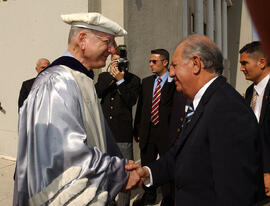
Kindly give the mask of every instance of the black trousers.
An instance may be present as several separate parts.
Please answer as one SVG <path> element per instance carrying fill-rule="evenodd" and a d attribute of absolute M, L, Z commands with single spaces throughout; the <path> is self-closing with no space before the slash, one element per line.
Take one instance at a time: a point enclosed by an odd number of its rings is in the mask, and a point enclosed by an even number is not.
<path fill-rule="evenodd" d="M 167 152 L 169 148 L 168 147 L 169 143 L 168 141 L 168 145 L 161 144 L 160 142 L 164 142 L 165 141 L 160 141 L 160 138 L 168 138 L 165 136 L 160 136 L 161 132 L 159 126 L 159 122 L 156 126 L 151 123 L 148 140 L 148 142 L 144 149 L 140 151 L 141 159 L 141 164 L 144 166 L 156 160 L 158 156 L 162 156 Z M 172 198 L 174 201 L 174 185 L 172 181 L 171 183 L 161 186 L 161 190 L 162 192 L 163 198 L 168 197 Z M 156 188 L 154 187 L 143 187 L 146 193 L 156 193 Z"/>

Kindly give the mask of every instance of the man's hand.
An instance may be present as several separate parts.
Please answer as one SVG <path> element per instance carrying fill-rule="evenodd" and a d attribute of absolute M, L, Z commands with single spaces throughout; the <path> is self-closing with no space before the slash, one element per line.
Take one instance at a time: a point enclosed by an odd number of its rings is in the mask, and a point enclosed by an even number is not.
<path fill-rule="evenodd" d="M 136 185 L 139 185 L 141 180 L 140 177 L 135 170 L 131 170 L 133 171 L 130 171 L 129 177 L 126 185 L 124 189 L 125 190 L 129 190 L 134 188 L 138 186 Z"/>
<path fill-rule="evenodd" d="M 124 72 L 125 74 L 124 69 L 121 73 L 118 69 L 118 65 L 117 60 L 113 60 L 112 62 L 111 60 L 110 67 L 110 74 L 118 81 L 119 81 L 123 79 L 124 79 Z"/>
<path fill-rule="evenodd" d="M 136 186 L 142 186 L 143 182 L 148 181 L 150 181 L 150 174 L 147 168 L 146 167 L 142 167 L 138 164 L 133 161 L 129 161 L 129 163 L 125 166 L 126 170 L 131 171 L 137 170 L 136 171 L 136 172 L 139 176 L 141 181 L 139 182 L 138 183 Z"/>
<path fill-rule="evenodd" d="M 264 178 L 265 190 L 266 196 L 270 197 L 270 173 L 264 173 Z"/>
<path fill-rule="evenodd" d="M 141 180 L 141 182 L 145 182 L 145 181 L 149 182 L 150 180 L 150 175 L 149 170 L 145 167 L 140 167 L 136 169 L 137 174 L 140 176 Z"/>

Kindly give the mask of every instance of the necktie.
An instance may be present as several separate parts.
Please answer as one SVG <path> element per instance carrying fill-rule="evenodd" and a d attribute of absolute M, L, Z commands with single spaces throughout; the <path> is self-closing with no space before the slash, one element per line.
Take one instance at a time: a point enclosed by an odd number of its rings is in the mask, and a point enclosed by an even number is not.
<path fill-rule="evenodd" d="M 188 107 L 188 109 L 186 113 L 185 122 L 185 124 L 188 124 L 191 120 L 194 113 L 194 108 L 192 102 Z"/>
<path fill-rule="evenodd" d="M 159 77 L 156 88 L 155 89 L 152 101 L 151 119 L 151 120 L 154 125 L 157 125 L 159 122 L 159 105 L 161 93 L 161 86 L 160 84 L 162 80 L 161 77 Z"/>
<path fill-rule="evenodd" d="M 250 106 L 253 111 L 255 110 L 256 103 L 258 95 L 258 94 L 255 88 L 253 88 L 253 95 L 251 99 Z"/>
<path fill-rule="evenodd" d="M 184 129 L 188 124 L 191 120 L 194 113 L 194 108 L 192 102 L 189 106 L 188 104 L 188 108 L 186 114 L 185 119 L 182 125 L 182 129 Z"/>

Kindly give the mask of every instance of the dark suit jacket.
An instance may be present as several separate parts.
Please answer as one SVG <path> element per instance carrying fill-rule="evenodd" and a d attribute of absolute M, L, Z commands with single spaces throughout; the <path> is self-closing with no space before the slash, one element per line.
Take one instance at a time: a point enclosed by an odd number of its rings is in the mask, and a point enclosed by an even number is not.
<path fill-rule="evenodd" d="M 142 151 L 147 144 L 149 137 L 149 131 L 151 123 L 151 114 L 152 102 L 153 88 L 156 75 L 151 76 L 147 77 L 142 80 L 142 87 L 137 106 L 137 109 L 134 124 L 134 136 L 139 136 L 140 140 L 139 145 Z M 161 96 L 159 106 L 159 125 L 160 133 L 159 144 L 165 148 L 165 151 L 169 147 L 170 141 L 168 137 L 168 130 L 172 104 L 173 100 L 173 96 L 175 91 L 175 86 L 174 82 L 170 82 L 166 81 L 161 90 Z"/>
<path fill-rule="evenodd" d="M 185 116 L 185 105 L 187 105 L 187 99 L 184 97 L 182 92 L 180 93 L 176 91 L 175 92 L 173 99 L 173 102 L 171 112 L 171 117 L 169 127 L 169 132 L 168 134 L 171 141 L 170 145 L 173 145 L 175 142 L 177 138 L 179 138 L 180 133 L 182 128 L 182 126 Z"/>
<path fill-rule="evenodd" d="M 101 98 L 101 104 L 103 111 L 105 117 L 116 139 L 116 142 L 133 142 L 133 137 L 132 130 L 133 132 L 132 121 L 132 106 L 136 104 L 139 93 L 140 87 L 140 79 L 135 75 L 126 71 L 124 78 L 125 81 L 121 84 L 117 86 L 116 84 L 116 80 L 111 76 L 109 72 L 104 72 L 99 75 L 98 80 L 95 86 L 98 97 Z"/>
<path fill-rule="evenodd" d="M 208 88 L 202 97 L 189 124 L 182 131 L 179 139 L 173 148 L 157 161 L 149 165 L 152 172 L 154 185 L 159 186 L 173 179 L 175 183 L 175 205 L 188 206 L 248 206 L 253 204 L 258 199 L 259 188 L 262 189 L 259 193 L 263 196 L 263 178 L 261 158 L 261 144 L 259 136 L 259 131 L 255 116 L 244 100 L 226 81 L 224 77 L 218 77 Z"/>
<path fill-rule="evenodd" d="M 34 78 L 24 81 L 21 87 L 18 101 L 18 108 L 20 108 L 23 104 L 23 103 L 28 96 L 30 92 L 32 86 L 35 80 L 35 78 Z"/>
<path fill-rule="evenodd" d="M 259 126 L 261 131 L 263 144 L 263 155 L 264 171 L 265 173 L 269 173 L 270 171 L 270 98 L 269 100 L 270 94 L 270 81 L 268 81 L 267 86 L 266 86 L 263 98 L 262 105 L 259 122 Z M 247 101 L 248 105 L 250 105 L 251 100 L 253 93 L 254 84 L 251 84 L 246 91 L 245 97 Z"/>

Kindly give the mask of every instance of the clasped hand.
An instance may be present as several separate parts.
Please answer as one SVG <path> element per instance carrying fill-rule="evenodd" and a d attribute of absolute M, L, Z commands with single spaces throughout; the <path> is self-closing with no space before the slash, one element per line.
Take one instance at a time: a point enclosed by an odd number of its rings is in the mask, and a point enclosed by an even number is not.
<path fill-rule="evenodd" d="M 139 187 L 141 187 L 144 181 L 148 181 L 150 177 L 149 170 L 144 167 L 140 167 L 142 166 L 138 164 L 133 161 L 129 160 L 129 162 L 125 167 L 126 170 L 130 172 L 130 174 L 126 185 L 125 190 L 130 190 Z"/>

